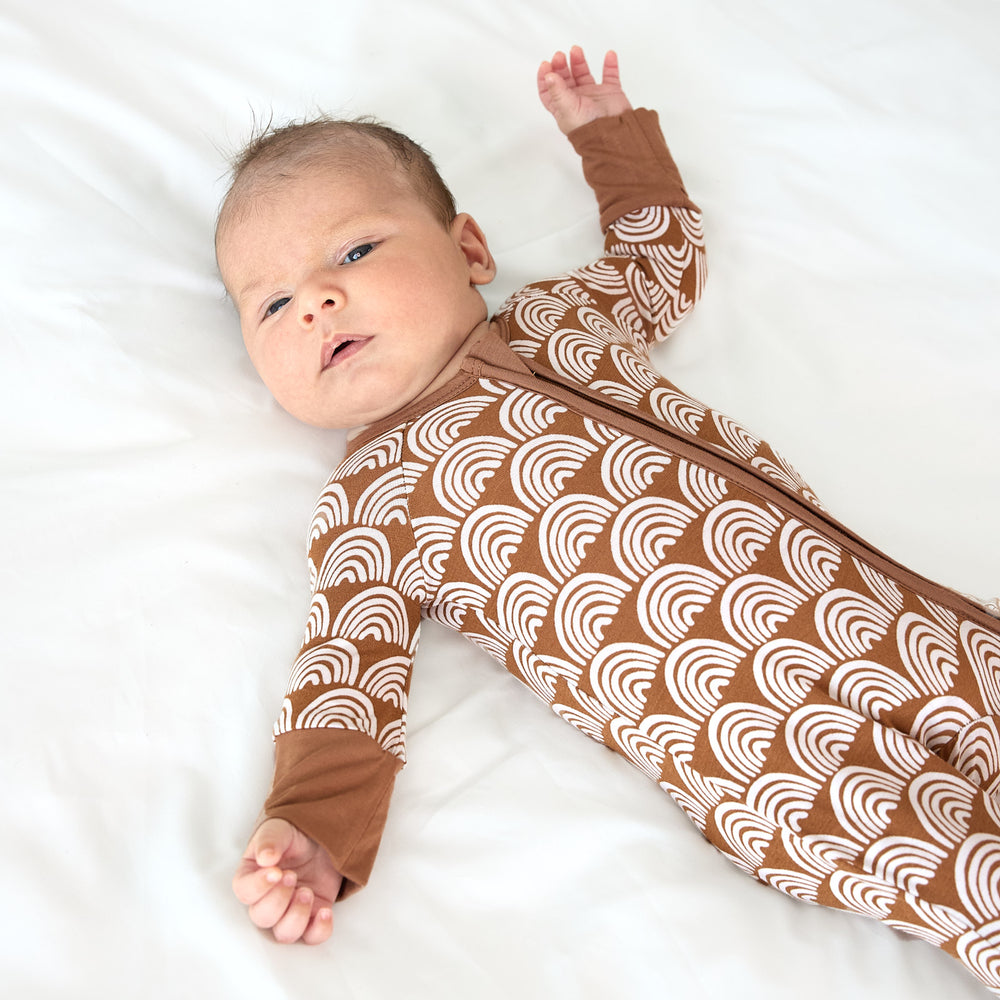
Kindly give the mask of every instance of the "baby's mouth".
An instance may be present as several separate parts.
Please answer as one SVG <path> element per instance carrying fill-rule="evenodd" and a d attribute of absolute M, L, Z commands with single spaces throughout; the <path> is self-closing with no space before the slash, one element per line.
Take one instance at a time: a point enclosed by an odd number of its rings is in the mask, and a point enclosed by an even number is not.
<path fill-rule="evenodd" d="M 324 346 L 323 359 L 323 369 L 334 367 L 362 349 L 371 338 L 366 336 L 359 338 L 346 338 Z"/>

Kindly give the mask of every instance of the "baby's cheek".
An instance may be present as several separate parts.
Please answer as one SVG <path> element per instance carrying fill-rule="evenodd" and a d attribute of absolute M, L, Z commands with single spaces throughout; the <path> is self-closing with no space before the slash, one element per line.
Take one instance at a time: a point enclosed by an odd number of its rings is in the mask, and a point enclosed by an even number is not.
<path fill-rule="evenodd" d="M 301 383 L 301 366 L 286 342 L 271 341 L 255 358 L 251 354 L 251 359 L 262 378 L 276 392 L 280 390 L 284 392 L 293 391 L 297 385 Z"/>

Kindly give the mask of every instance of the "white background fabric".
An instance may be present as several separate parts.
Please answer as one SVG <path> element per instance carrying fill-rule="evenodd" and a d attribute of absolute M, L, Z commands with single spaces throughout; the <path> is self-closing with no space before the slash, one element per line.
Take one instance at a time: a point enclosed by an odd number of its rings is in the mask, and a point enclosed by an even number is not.
<path fill-rule="evenodd" d="M 451 0 L 174 0 L 169 4 L 100 0 L 4 0 L 0 12 L 0 418 L 2 422 L 0 675 L 3 680 L 0 954 L 5 995 L 24 997 L 396 998 L 787 998 L 980 997 L 986 994 L 952 959 L 867 921 L 803 905 L 757 885 L 715 854 L 655 785 L 559 721 L 477 650 L 428 626 L 411 694 L 409 754 L 371 886 L 337 909 L 335 939 L 319 949 L 279 948 L 251 927 L 229 891 L 230 876 L 270 780 L 270 731 L 308 605 L 303 543 L 312 503 L 343 443 L 339 434 L 300 427 L 272 403 L 249 366 L 212 260 L 213 215 L 224 188 L 225 160 L 258 120 L 314 113 L 378 114 L 430 147 L 460 201 L 486 228 L 500 266 L 491 306 L 522 283 L 595 257 L 602 241 L 574 155 L 534 97 L 538 60 L 576 41 L 594 58 L 615 46 L 632 102 L 657 108 L 691 194 L 705 210 L 711 276 L 704 303 L 656 359 L 679 386 L 741 419 L 785 453 L 841 519 L 910 567 L 967 592 L 1000 590 L 1000 391 L 999 7 L 991 0 L 634 0 L 506 0 L 504 4 Z"/>

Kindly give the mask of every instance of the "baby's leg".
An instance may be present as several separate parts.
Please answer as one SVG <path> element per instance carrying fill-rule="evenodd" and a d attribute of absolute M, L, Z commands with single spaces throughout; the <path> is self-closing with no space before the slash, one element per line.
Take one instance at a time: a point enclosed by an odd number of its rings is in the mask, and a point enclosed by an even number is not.
<path fill-rule="evenodd" d="M 914 934 L 952 953 L 992 990 L 1000 992 L 1000 809 L 976 783 L 914 740 L 873 723 L 855 732 L 849 751 L 839 758 L 833 742 L 785 747 L 797 765 L 806 762 L 808 777 L 796 766 L 787 773 L 766 773 L 749 786 L 743 801 L 722 801 L 706 819 L 705 834 L 734 862 L 764 882 L 801 899 L 873 917 L 897 929 Z M 784 738 L 802 738 L 793 717 Z"/>
<path fill-rule="evenodd" d="M 748 874 L 800 899 L 869 916 L 925 939 L 954 955 L 1000 996 L 1000 633 L 982 623 L 966 620 L 912 594 L 900 593 L 894 619 L 862 658 L 836 660 L 815 646 L 780 641 L 761 647 L 738 692 L 722 700 L 679 752 L 666 754 L 661 782 L 716 846 Z"/>

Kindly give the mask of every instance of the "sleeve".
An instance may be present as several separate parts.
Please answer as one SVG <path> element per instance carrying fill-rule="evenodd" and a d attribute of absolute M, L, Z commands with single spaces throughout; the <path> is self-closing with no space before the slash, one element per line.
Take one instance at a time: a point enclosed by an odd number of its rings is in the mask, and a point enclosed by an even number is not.
<path fill-rule="evenodd" d="M 698 212 L 697 206 L 689 199 L 677 167 L 667 146 L 655 111 L 639 108 L 619 116 L 599 118 L 570 132 L 568 138 L 581 159 L 584 176 L 597 198 L 602 230 L 607 231 L 615 220 L 651 205 L 675 207 Z"/>
<path fill-rule="evenodd" d="M 633 314 L 621 318 L 638 327 L 647 343 L 665 339 L 699 300 L 707 274 L 701 213 L 688 196 L 660 128 L 657 112 L 638 108 L 619 116 L 598 119 L 571 132 L 568 139 L 581 157 L 584 176 L 597 198 L 601 226 L 605 233 L 605 256 L 599 261 L 574 273 L 586 284 L 628 297 Z"/>
<path fill-rule="evenodd" d="M 378 466 L 394 442 L 380 439 L 342 464 L 361 473 L 332 479 L 317 503 L 311 534 L 309 564 L 313 595 L 303 642 L 293 668 L 275 732 L 275 771 L 264 814 L 286 819 L 324 847 L 345 880 L 342 896 L 352 893 L 367 883 L 381 838 L 395 777 L 403 765 L 406 706 L 412 664 L 418 641 L 423 581 L 407 510 L 407 493 L 401 468 Z"/>

